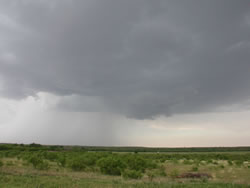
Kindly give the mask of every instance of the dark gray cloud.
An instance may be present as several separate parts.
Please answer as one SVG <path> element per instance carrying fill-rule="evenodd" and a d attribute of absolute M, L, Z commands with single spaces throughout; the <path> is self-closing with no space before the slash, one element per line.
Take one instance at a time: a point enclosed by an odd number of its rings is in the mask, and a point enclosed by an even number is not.
<path fill-rule="evenodd" d="M 204 1 L 194 0 L 190 1 L 140 0 L 88 0 L 84 1 L 54 0 L 35 1 L 31 0 L 2 0 L 0 4 L 0 75 L 5 85 L 1 90 L 1 95 L 11 98 L 21 98 L 41 91 L 53 93 L 57 95 L 76 95 L 79 103 L 74 101 L 74 105 L 64 104 L 59 105 L 62 109 L 70 106 L 70 110 L 97 111 L 101 109 L 121 114 L 138 119 L 151 118 L 158 115 L 169 115 L 179 113 L 195 113 L 205 111 L 212 111 L 224 105 L 239 104 L 243 103 L 250 98 L 250 15 L 250 5 L 248 0 L 216 0 Z"/>

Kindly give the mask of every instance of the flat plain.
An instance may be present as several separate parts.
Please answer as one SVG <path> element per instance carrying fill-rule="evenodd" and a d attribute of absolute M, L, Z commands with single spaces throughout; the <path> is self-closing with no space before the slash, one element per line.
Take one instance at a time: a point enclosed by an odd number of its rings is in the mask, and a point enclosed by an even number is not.
<path fill-rule="evenodd" d="M 0 144 L 0 187 L 7 188 L 35 188 L 75 188 L 88 187 L 92 188 L 111 187 L 129 187 L 134 188 L 149 187 L 169 187 L 184 188 L 199 187 L 203 188 L 214 187 L 226 187 L 231 188 L 246 187 L 250 187 L 250 148 L 246 147 L 240 148 L 183 148 L 175 149 L 157 148 L 159 149 L 149 148 L 89 147 L 71 146 L 44 146 L 37 144 L 31 144 L 27 145 L 19 144 Z"/>

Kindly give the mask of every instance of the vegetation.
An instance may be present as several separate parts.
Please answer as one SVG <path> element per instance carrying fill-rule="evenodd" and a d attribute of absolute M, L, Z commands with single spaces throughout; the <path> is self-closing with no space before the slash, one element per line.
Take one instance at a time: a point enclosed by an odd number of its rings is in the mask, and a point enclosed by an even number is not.
<path fill-rule="evenodd" d="M 126 179 L 130 179 L 128 178 L 135 179 L 141 179 L 142 177 L 143 176 L 141 171 L 131 170 L 127 169 L 123 171 L 122 176 Z"/>
<path fill-rule="evenodd" d="M 3 163 L 0 159 L 0 169 L 3 165 Z"/>
<path fill-rule="evenodd" d="M 28 162 L 32 164 L 34 168 L 41 170 L 46 170 L 50 167 L 49 166 L 48 162 L 42 159 L 37 155 L 34 155 L 30 157 L 28 161 Z"/>
<path fill-rule="evenodd" d="M 143 152 L 131 150 L 130 152 L 122 152 L 104 151 L 100 151 L 104 147 L 54 146 L 45 146 L 33 143 L 29 145 L 9 144 L 0 144 L 0 187 L 68 187 L 250 187 L 250 152 L 246 151 L 241 151 L 237 148 L 233 151 L 227 152 L 223 149 L 220 153 L 217 148 L 213 153 L 211 148 L 207 148 L 208 152 L 193 152 L 194 148 L 184 148 L 186 152 Z"/>
<path fill-rule="evenodd" d="M 112 175 L 121 175 L 121 174 L 124 170 L 126 166 L 126 164 L 122 161 L 120 157 L 115 156 L 111 155 L 113 156 L 104 157 L 106 158 L 101 158 L 97 163 L 97 164 L 100 168 L 100 171 L 105 174 Z"/>

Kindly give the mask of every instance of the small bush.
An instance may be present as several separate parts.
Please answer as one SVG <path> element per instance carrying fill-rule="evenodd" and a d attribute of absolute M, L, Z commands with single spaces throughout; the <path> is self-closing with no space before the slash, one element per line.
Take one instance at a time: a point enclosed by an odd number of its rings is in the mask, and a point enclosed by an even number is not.
<path fill-rule="evenodd" d="M 121 172 L 125 169 L 126 165 L 124 163 L 120 158 L 116 157 L 108 156 L 110 157 L 102 158 L 99 160 L 98 160 L 97 164 L 100 169 L 102 173 L 110 175 L 121 175 Z"/>
<path fill-rule="evenodd" d="M 200 180 L 204 183 L 208 183 L 208 178 L 206 177 L 204 177 Z"/>
<path fill-rule="evenodd" d="M 59 157 L 58 155 L 57 164 L 60 166 L 65 167 L 66 163 L 66 158 L 63 154 L 63 157 L 61 154 Z"/>
<path fill-rule="evenodd" d="M 89 153 L 85 154 L 83 157 L 82 155 L 82 159 L 85 165 L 88 166 L 94 166 L 96 163 L 98 159 L 98 158 L 95 154 L 91 153 Z"/>
<path fill-rule="evenodd" d="M 164 158 L 160 159 L 161 164 L 162 163 L 165 163 L 166 159 Z"/>
<path fill-rule="evenodd" d="M 75 171 L 83 171 L 86 167 L 85 163 L 84 162 L 83 158 L 75 158 L 77 159 L 73 159 L 70 163 L 69 165 L 72 170 Z"/>
<path fill-rule="evenodd" d="M 193 162 L 189 160 L 185 160 L 184 159 L 183 164 L 187 165 L 191 165 L 192 163 Z"/>
<path fill-rule="evenodd" d="M 42 159 L 38 158 L 40 157 L 35 156 L 31 156 L 28 161 L 30 163 L 36 168 L 40 162 L 41 163 L 42 163 Z"/>
<path fill-rule="evenodd" d="M 210 159 L 208 160 L 207 161 L 208 164 L 210 164 L 214 162 Z"/>
<path fill-rule="evenodd" d="M 45 170 L 49 169 L 49 164 L 48 162 L 41 159 L 41 158 L 37 156 L 33 156 L 27 161 L 32 164 L 34 168 L 41 170 Z"/>
<path fill-rule="evenodd" d="M 4 165 L 2 161 L 0 159 L 0 168 Z"/>
<path fill-rule="evenodd" d="M 44 152 L 44 154 L 43 154 L 45 159 L 52 161 L 56 161 L 59 157 L 58 157 L 57 153 L 53 152 Z"/>
<path fill-rule="evenodd" d="M 228 163 L 228 165 L 232 166 L 233 165 L 232 161 L 229 160 Z"/>
<path fill-rule="evenodd" d="M 146 168 L 147 167 L 151 165 L 143 158 L 139 156 L 130 156 L 125 159 L 127 160 L 125 160 L 128 167 L 128 168 L 132 170 L 144 172 Z"/>
<path fill-rule="evenodd" d="M 141 171 L 131 170 L 127 169 L 123 171 L 122 174 L 123 178 L 127 179 L 131 178 L 132 179 L 141 179 L 142 178 L 142 174 Z"/>
<path fill-rule="evenodd" d="M 241 166 L 243 163 L 243 161 L 238 160 L 234 163 L 238 166 Z"/>
<path fill-rule="evenodd" d="M 155 161 L 151 160 L 147 160 L 146 167 L 149 169 L 153 169 L 158 168 L 158 165 Z"/>
<path fill-rule="evenodd" d="M 198 172 L 198 166 L 194 166 L 193 168 L 192 166 L 192 171 L 196 172 L 197 170 Z"/>
<path fill-rule="evenodd" d="M 98 159 L 98 156 L 96 154 L 92 153 L 88 153 L 83 155 L 82 155 L 78 157 L 74 157 L 72 161 L 70 162 L 70 166 L 73 170 L 78 171 L 84 170 L 87 167 L 93 167 L 95 166 Z M 63 165 L 63 163 L 66 163 L 66 160 L 65 156 L 60 156 L 58 160 L 59 164 Z"/>
<path fill-rule="evenodd" d="M 225 166 L 221 164 L 219 167 L 223 169 L 225 168 Z"/>
<path fill-rule="evenodd" d="M 43 160 L 42 163 L 40 163 L 37 167 L 38 170 L 48 170 L 49 168 L 49 163 L 48 162 Z"/>

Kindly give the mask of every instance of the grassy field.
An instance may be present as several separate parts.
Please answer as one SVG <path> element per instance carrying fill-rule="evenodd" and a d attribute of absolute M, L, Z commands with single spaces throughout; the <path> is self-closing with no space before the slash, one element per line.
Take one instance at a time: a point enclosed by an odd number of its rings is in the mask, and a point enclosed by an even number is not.
<path fill-rule="evenodd" d="M 0 150 L 0 187 L 7 188 L 32 188 L 56 188 L 105 187 L 133 187 L 137 188 L 144 187 L 172 187 L 176 188 L 183 187 L 205 187 L 226 187 L 230 188 L 239 187 L 250 187 L 250 152 L 244 151 L 229 151 L 188 152 L 169 152 L 165 153 L 143 152 L 121 152 L 87 151 L 78 147 L 74 148 L 51 147 L 36 145 L 11 145 L 1 145 Z"/>

